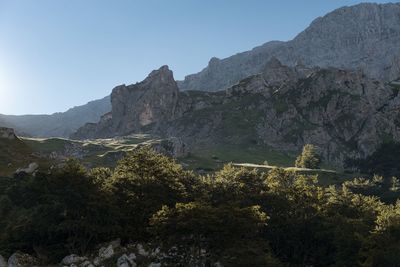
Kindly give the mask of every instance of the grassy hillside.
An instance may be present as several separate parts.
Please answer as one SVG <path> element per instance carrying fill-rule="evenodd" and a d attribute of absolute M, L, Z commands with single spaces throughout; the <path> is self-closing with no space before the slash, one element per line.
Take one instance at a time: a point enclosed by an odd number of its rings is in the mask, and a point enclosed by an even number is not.
<path fill-rule="evenodd" d="M 151 145 L 161 141 L 149 135 L 133 135 L 128 137 L 111 139 L 105 139 L 78 141 L 59 138 L 24 138 L 13 140 L 0 140 L 0 176 L 11 175 L 16 169 L 27 166 L 32 162 L 37 162 L 43 169 L 63 162 L 68 158 L 72 157 L 77 158 L 88 168 L 103 166 L 113 168 L 119 160 L 128 152 L 134 149 L 139 145 Z M 184 168 L 201 173 L 211 173 L 220 170 L 226 163 L 233 163 L 239 166 L 257 168 L 263 171 L 278 167 L 282 167 L 300 174 L 318 174 L 320 183 L 323 185 L 340 183 L 353 177 L 353 175 L 344 174 L 340 172 L 332 171 L 326 166 L 321 170 L 312 170 L 293 168 L 295 157 L 272 150 L 269 146 L 247 143 L 239 143 L 237 144 L 220 144 L 213 146 L 198 146 L 190 150 L 186 156 L 177 159 L 178 163 L 182 164 Z"/>
<path fill-rule="evenodd" d="M 231 163 L 244 163 L 242 162 L 257 164 L 262 164 L 266 161 L 270 164 L 278 166 L 288 167 L 293 165 L 294 158 L 288 155 L 274 151 L 267 146 L 257 145 L 244 145 L 221 144 L 214 146 L 205 148 L 203 147 L 194 148 L 186 157 L 178 159 L 185 167 L 193 170 L 210 172 L 208 171 L 215 171 L 221 169 L 224 164 Z"/>
<path fill-rule="evenodd" d="M 0 176 L 5 175 L 9 175 L 17 169 L 21 167 L 27 167 L 29 163 L 34 162 L 42 162 L 43 160 L 32 152 L 35 152 L 25 143 L 21 140 L 17 139 L 12 140 L 6 139 L 0 139 Z"/>

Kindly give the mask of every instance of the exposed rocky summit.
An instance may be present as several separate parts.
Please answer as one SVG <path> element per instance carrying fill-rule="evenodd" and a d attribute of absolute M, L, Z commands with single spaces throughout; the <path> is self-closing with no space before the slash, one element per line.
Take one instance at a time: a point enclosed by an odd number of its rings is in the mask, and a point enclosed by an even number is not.
<path fill-rule="evenodd" d="M 354 6 L 340 8 L 314 20 L 309 27 L 299 34 L 293 40 L 286 42 L 269 42 L 250 51 L 244 52 L 221 60 L 216 58 L 211 59 L 208 66 L 199 73 L 187 76 L 184 81 L 178 82 L 180 90 L 194 90 L 215 91 L 224 89 L 251 75 L 261 73 L 266 63 L 274 56 L 286 65 L 294 66 L 298 64 L 303 64 L 307 66 L 334 67 L 343 69 L 362 70 L 367 76 L 381 80 L 390 81 L 400 78 L 400 3 L 379 4 L 364 3 Z"/>
<path fill-rule="evenodd" d="M 114 88 L 111 95 L 112 111 L 102 117 L 99 123 L 90 123 L 79 129 L 72 137 L 77 139 L 86 138 L 91 138 L 121 136 L 140 131 L 142 128 L 151 124 L 153 128 L 159 123 L 174 118 L 178 99 L 178 88 L 173 76 L 172 72 L 166 65 L 150 73 L 148 77 L 142 82 L 127 86 L 121 85 Z"/>
<path fill-rule="evenodd" d="M 97 124 L 90 124 L 80 129 L 73 137 L 80 138 L 110 137 L 133 132 L 151 133 L 166 138 L 176 138 L 185 146 L 185 150 L 198 146 L 206 147 L 223 143 L 237 145 L 253 145 L 265 144 L 280 152 L 297 153 L 304 144 L 311 143 L 317 145 L 323 153 L 325 159 L 341 167 L 346 158 L 362 158 L 370 154 L 384 141 L 392 140 L 400 141 L 399 117 L 400 101 L 398 85 L 383 83 L 368 77 L 360 71 L 349 71 L 332 68 L 325 69 L 317 68 L 308 68 L 301 65 L 290 67 L 281 64 L 279 60 L 272 59 L 261 74 L 248 77 L 227 90 L 215 92 L 187 91 L 178 93 L 172 74 L 166 67 L 154 72 L 144 81 L 136 85 L 117 87 L 112 94 L 113 112 L 107 115 L 107 119 Z"/>

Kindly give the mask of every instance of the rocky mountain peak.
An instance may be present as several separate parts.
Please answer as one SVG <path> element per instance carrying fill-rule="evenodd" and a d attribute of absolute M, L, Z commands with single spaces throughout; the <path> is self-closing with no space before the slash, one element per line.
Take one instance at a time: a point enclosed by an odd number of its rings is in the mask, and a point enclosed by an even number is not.
<path fill-rule="evenodd" d="M 114 88 L 111 95 L 111 100 L 112 108 L 111 113 L 104 116 L 98 124 L 88 124 L 78 130 L 71 138 L 105 137 L 118 136 L 140 131 L 144 127 L 150 124 L 156 124 L 161 121 L 168 120 L 174 117 L 178 98 L 178 87 L 173 77 L 173 72 L 165 65 L 158 69 L 151 72 L 146 79 L 141 82 L 127 86 L 121 85 Z"/>
<path fill-rule="evenodd" d="M 300 62 L 309 67 L 318 67 L 325 68 L 330 67 L 353 70 L 361 70 L 371 78 L 387 81 L 392 81 L 400 77 L 400 22 L 400 3 L 374 4 L 366 3 L 337 9 L 322 17 L 316 19 L 302 32 L 297 35 L 294 39 L 287 42 L 269 42 L 253 49 L 218 61 L 212 60 L 215 64 L 210 64 L 199 73 L 187 76 L 184 81 L 179 82 L 180 90 L 193 90 L 216 91 L 227 88 L 247 77 L 261 73 L 269 59 L 276 58 L 285 65 L 294 66 Z"/>
<path fill-rule="evenodd" d="M 147 77 L 144 81 L 144 82 L 148 81 L 159 80 L 162 82 L 166 83 L 174 81 L 173 74 L 173 72 L 169 69 L 168 65 L 163 65 L 163 66 L 156 70 L 153 70 Z"/>

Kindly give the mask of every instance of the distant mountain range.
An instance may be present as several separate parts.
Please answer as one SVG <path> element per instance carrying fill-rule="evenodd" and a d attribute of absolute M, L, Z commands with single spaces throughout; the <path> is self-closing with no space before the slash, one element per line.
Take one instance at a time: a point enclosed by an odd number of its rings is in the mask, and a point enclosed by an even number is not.
<path fill-rule="evenodd" d="M 75 107 L 70 109 L 65 112 L 55 113 L 51 115 L 23 115 L 19 116 L 13 115 L 4 115 L 0 114 L 0 126 L 9 127 L 14 128 L 19 135 L 38 137 L 67 137 L 77 130 L 81 126 L 88 122 L 97 122 L 100 118 L 102 114 L 109 112 L 111 108 L 110 97 L 108 96 L 101 99 L 90 102 L 84 105 Z"/>
<path fill-rule="evenodd" d="M 208 66 L 199 73 L 187 76 L 183 81 L 176 81 L 180 91 L 192 90 L 209 91 L 216 91 L 225 89 L 250 76 L 263 72 L 267 63 L 270 59 L 275 58 L 287 66 L 308 67 L 332 67 L 351 70 L 360 70 L 371 78 L 386 82 L 400 79 L 400 4 L 369 4 L 365 3 L 349 7 L 343 7 L 313 21 L 310 26 L 289 42 L 272 41 L 253 49 L 221 60 L 216 58 L 211 59 Z M 48 137 L 53 136 L 67 137 L 81 126 L 88 122 L 94 123 L 100 120 L 101 116 L 111 110 L 110 96 L 81 106 L 73 108 L 63 113 L 57 113 L 50 115 L 34 115 L 16 116 L 0 115 L 0 126 L 14 127 L 18 133 L 23 135 Z"/>
<path fill-rule="evenodd" d="M 261 72 L 268 60 L 274 57 L 280 60 L 283 64 L 291 66 L 300 65 L 326 67 L 334 67 L 344 69 L 361 70 L 370 77 L 388 81 L 400 78 L 400 3 L 379 4 L 364 3 L 353 6 L 340 8 L 314 20 L 309 27 L 299 34 L 293 40 L 286 42 L 272 41 L 248 51 L 223 59 L 212 58 L 207 67 L 198 73 L 187 76 L 184 81 L 177 82 L 181 90 L 194 90 L 215 91 L 224 89 L 247 77 Z"/>

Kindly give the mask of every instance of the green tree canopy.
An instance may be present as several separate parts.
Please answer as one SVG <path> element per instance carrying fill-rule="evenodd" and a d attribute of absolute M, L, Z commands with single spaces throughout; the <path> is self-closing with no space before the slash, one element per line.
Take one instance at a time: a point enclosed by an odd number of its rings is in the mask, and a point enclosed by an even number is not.
<path fill-rule="evenodd" d="M 318 169 L 320 166 L 321 162 L 321 158 L 315 146 L 310 144 L 306 144 L 303 148 L 302 152 L 297 158 L 295 162 L 295 166 L 301 168 Z"/>

